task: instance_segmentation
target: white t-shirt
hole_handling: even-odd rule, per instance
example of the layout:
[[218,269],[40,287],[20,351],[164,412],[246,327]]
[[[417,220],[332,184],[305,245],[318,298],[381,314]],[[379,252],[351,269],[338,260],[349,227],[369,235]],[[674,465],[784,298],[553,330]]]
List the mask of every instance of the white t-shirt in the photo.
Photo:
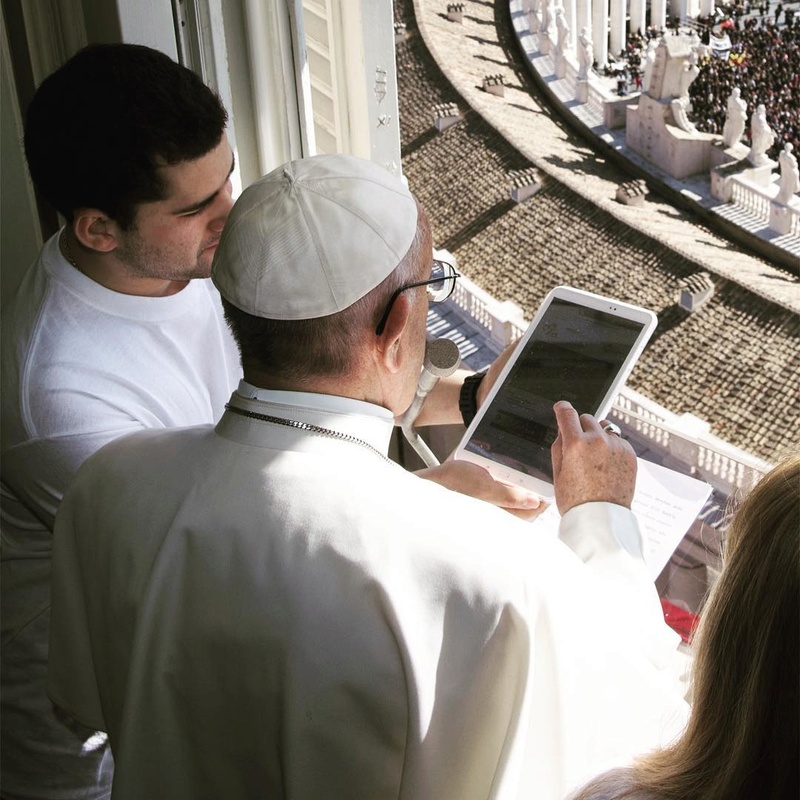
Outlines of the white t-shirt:
[[68,264],[58,250],[58,234],[49,240],[2,315],[2,498],[2,739],[3,797],[80,798],[97,796],[84,788],[94,783],[103,748],[87,747],[85,738],[72,735],[52,714],[44,689],[49,612],[49,564],[54,516],[69,482],[85,459],[109,441],[137,430],[211,423],[217,419],[240,375],[238,352],[223,317],[218,294],[209,280],[194,280],[176,295],[155,298],[124,295],[105,289]]

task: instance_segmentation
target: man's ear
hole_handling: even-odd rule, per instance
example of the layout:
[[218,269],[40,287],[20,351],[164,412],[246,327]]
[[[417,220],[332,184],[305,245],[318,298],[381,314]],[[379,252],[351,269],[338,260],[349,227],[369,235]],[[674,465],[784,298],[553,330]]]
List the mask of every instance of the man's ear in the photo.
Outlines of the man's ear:
[[405,349],[402,345],[402,338],[411,317],[412,303],[405,293],[401,293],[396,298],[388,315],[385,326],[381,334],[376,337],[376,351],[386,369],[393,373],[398,372],[401,367]]
[[74,234],[79,244],[90,250],[103,253],[112,252],[118,245],[118,225],[105,214],[97,209],[76,209],[74,216],[72,226]]

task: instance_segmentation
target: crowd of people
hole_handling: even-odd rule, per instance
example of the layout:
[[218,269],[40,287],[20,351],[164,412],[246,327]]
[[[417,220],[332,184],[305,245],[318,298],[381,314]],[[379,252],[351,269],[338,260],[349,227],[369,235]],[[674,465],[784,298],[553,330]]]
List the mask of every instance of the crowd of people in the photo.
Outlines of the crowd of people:
[[762,0],[758,3],[747,0],[738,0],[734,2],[717,4],[714,15],[699,18],[698,21],[709,29],[718,23],[722,29],[732,28],[741,29],[745,22],[752,20],[765,23],[769,19],[774,18],[775,24],[779,24],[783,18],[787,25],[791,25],[795,12],[794,8],[785,6],[779,1],[772,9],[768,0]]
[[656,41],[665,35],[666,31],[649,26],[644,33],[632,32],[628,35],[625,46],[616,58],[610,59],[610,63],[605,68],[603,73],[607,76],[614,76],[617,80],[617,91],[620,96],[630,91],[641,91],[643,87],[643,82],[646,54],[651,41]]
[[[698,62],[699,74],[688,89],[691,102],[689,118],[699,131],[722,135],[726,117],[727,102],[734,88],[738,88],[747,107],[747,120],[743,141],[750,146],[750,119],[759,105],[765,105],[767,122],[776,136],[766,155],[775,161],[786,143],[791,143],[796,151],[800,146],[800,16],[780,3],[772,10],[768,6],[740,2],[726,7],[726,17],[697,18],[697,26],[702,44],[706,47]],[[649,26],[643,33],[633,32],[628,36],[624,49],[603,68],[602,74],[616,79],[618,95],[646,90],[645,68],[649,43],[669,33]],[[666,23],[672,33],[681,32],[679,21],[671,18]],[[715,40],[730,45],[728,49],[713,46]]]
[[[707,56],[700,61],[700,73],[689,89],[692,106],[690,117],[698,129],[705,132],[721,134],[725,121],[727,100],[734,88],[738,87],[747,106],[748,120],[761,103],[765,106],[768,124],[775,133],[774,143],[766,154],[774,160],[786,142],[792,143],[796,151],[800,144],[800,17],[793,17],[791,24],[780,26],[759,22],[773,18],[747,17],[741,26],[727,30],[732,45],[727,58]],[[750,127],[748,123],[744,135],[745,144],[750,144]]]

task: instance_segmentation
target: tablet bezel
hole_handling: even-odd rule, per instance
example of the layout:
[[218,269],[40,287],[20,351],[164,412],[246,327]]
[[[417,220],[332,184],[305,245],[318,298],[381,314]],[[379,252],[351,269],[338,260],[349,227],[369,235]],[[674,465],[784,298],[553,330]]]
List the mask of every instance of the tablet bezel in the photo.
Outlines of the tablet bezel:
[[495,479],[513,485],[521,486],[536,493],[547,501],[554,498],[554,487],[551,483],[518,470],[511,466],[466,449],[467,445],[504,382],[544,317],[552,302],[557,299],[639,323],[643,326],[637,338],[598,407],[590,412],[599,420],[606,415],[645,347],[657,325],[657,317],[653,312],[645,308],[568,286],[560,285],[551,290],[544,299],[538,310],[472,421],[452,455],[453,459],[473,462],[488,469]]

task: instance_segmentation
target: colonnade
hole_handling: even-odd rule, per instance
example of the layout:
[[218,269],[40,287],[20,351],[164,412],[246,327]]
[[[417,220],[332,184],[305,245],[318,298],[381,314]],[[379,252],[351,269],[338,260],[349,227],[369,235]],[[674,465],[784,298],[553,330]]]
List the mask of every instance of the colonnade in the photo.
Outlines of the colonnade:
[[[558,4],[562,6],[570,34],[568,50],[563,54],[577,59],[578,38],[583,28],[591,32],[594,59],[600,69],[608,63],[610,54],[615,55],[625,48],[628,32],[644,32],[648,24],[659,30],[666,30],[667,12],[667,0],[554,0],[535,0],[522,0],[524,13],[528,15],[530,30],[545,35],[541,28],[542,21],[552,23]],[[714,10],[714,0],[670,0],[670,15],[684,19],[712,15]],[[547,35],[552,35],[554,27],[550,23],[547,27]],[[529,19],[533,14],[536,20]]]

